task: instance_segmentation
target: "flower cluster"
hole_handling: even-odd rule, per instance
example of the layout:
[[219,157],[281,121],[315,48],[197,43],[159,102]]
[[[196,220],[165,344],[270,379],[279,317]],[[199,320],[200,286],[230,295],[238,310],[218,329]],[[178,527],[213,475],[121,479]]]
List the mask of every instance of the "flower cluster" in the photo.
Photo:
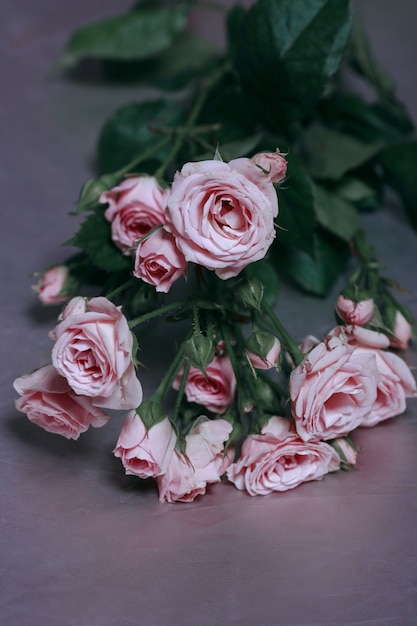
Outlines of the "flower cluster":
[[[349,39],[352,24],[351,3],[343,0],[335,13],[307,3],[301,14],[294,3],[253,1],[251,8],[231,8],[225,54],[213,54],[186,33],[187,19],[194,3],[174,3],[162,0],[155,7],[138,5],[133,13],[88,26],[70,41],[62,62],[65,68],[76,65],[83,54],[101,59],[99,40],[107,41],[105,59],[118,67],[128,58],[140,68],[138,80],[152,76],[157,87],[177,90],[176,96],[124,106],[103,126],[98,143],[99,176],[82,186],[76,212],[85,218],[69,243],[80,250],[71,259],[45,269],[34,288],[42,304],[63,307],[49,336],[53,343],[49,364],[15,380],[16,408],[44,430],[76,440],[90,427],[102,427],[121,410],[123,423],[113,452],[128,476],[156,481],[160,502],[191,502],[221,480],[253,496],[285,491],[357,464],[355,429],[374,426],[405,412],[407,399],[417,396],[416,382],[401,354],[412,340],[412,315],[392,292],[397,285],[383,275],[382,267],[361,229],[361,209],[378,207],[386,184],[399,193],[412,223],[416,224],[413,175],[415,125],[360,36]],[[277,315],[280,273],[285,272],[298,286],[315,295],[327,295],[336,277],[342,275],[350,253],[358,266],[335,303],[336,324],[321,341],[308,334],[301,342],[291,337]],[[147,326],[163,315],[182,324],[174,339],[175,355],[152,395],[142,388],[138,352]],[[337,73],[345,63],[374,89],[376,105],[338,89]],[[314,56],[299,53],[322,40]],[[137,46],[135,26],[144,40]]]
[[[280,151],[224,162],[217,160],[189,163],[176,173],[170,189],[150,176],[129,177],[99,197],[107,206],[103,217],[111,223],[111,237],[121,256],[131,256],[133,281],[166,293],[191,262],[196,267],[197,283],[191,297],[152,310],[128,322],[120,307],[111,301],[112,294],[90,298],[74,296],[66,303],[50,336],[54,342],[50,364],[14,381],[20,397],[15,404],[31,421],[49,431],[75,440],[90,426],[101,427],[111,418],[105,409],[128,411],[113,453],[122,463],[127,475],[157,480],[160,501],[191,501],[224,476],[239,489],[255,495],[287,490],[307,481],[320,479],[330,472],[355,465],[357,456],[350,434],[359,426],[371,426],[404,412],[407,398],[417,395],[416,383],[404,361],[390,350],[391,336],[364,326],[371,321],[375,306],[371,298],[354,303],[341,294],[336,304],[336,313],[347,324],[335,327],[321,342],[311,337],[299,346],[291,339],[265,298],[263,282],[243,269],[264,257],[275,235],[274,220],[279,211],[275,184],[285,179],[286,163]],[[156,316],[173,311],[192,318],[193,327],[154,395],[143,402],[141,384],[136,372],[136,340],[132,330]],[[49,283],[49,302],[60,303],[64,273],[46,270],[45,280],[56,277],[55,296]],[[170,389],[178,392],[173,413],[169,418],[166,398]],[[289,355],[290,371],[281,368],[284,355]],[[123,285],[113,292],[115,299],[125,289]],[[253,327],[246,335],[241,324]],[[284,388],[278,384],[278,376],[284,377]],[[244,429],[244,419],[250,417],[249,428]]]

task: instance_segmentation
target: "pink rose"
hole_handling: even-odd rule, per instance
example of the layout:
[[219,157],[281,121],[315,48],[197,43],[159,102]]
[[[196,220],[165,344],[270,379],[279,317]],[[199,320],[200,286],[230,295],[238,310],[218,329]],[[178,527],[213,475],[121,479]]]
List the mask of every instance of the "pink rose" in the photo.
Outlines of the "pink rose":
[[287,162],[283,155],[278,151],[274,152],[269,152],[259,153],[253,156],[252,160],[268,177],[272,183],[276,183],[280,182],[285,178],[287,170]]
[[159,498],[160,502],[173,502],[178,501],[191,502],[199,495],[204,495],[208,484],[219,482],[230,463],[229,455],[225,455],[224,446],[232,430],[232,424],[222,419],[211,420],[198,421],[191,431],[185,438],[186,446],[184,455],[175,450],[168,466],[166,473],[158,478]]
[[[388,344],[388,338],[381,333],[369,330],[364,334],[355,332],[355,327],[347,327],[345,331],[349,342],[357,355],[373,355],[379,375],[376,398],[371,411],[362,419],[361,426],[373,426],[380,422],[403,413],[406,408],[406,398],[417,397],[417,389],[415,380],[407,364],[397,355],[380,348],[383,336]],[[387,347],[385,343],[382,347]]]
[[[196,263],[214,271],[220,278],[225,279],[235,276],[247,265],[264,257],[275,236],[274,219],[279,211],[276,193],[272,183],[265,181],[263,186],[257,185],[230,164],[215,160],[185,164],[180,172],[176,173],[173,182],[166,212],[166,227],[175,237],[177,245],[187,260]],[[262,171],[247,159],[255,170]]]
[[330,334],[307,354],[301,363],[293,371],[290,378],[290,390],[292,414],[294,418],[297,432],[304,441],[336,438],[346,435],[360,425],[371,410],[375,403],[380,376],[376,363],[375,355],[371,352],[363,353],[356,352],[353,346],[349,345],[343,333],[339,330]]
[[129,177],[117,186],[110,190],[102,193],[100,197],[100,202],[110,204],[105,212],[105,217],[111,224],[112,239],[116,246],[128,254],[131,247],[154,227],[163,224],[165,220],[164,212],[169,191],[162,188],[154,177],[144,175],[136,177]]
[[[185,392],[188,402],[194,402],[202,405],[208,410],[217,413],[223,413],[231,403],[234,397],[236,386],[236,380],[229,356],[226,354],[222,356],[215,356],[211,363],[206,367],[206,375],[200,370],[192,366],[189,369],[185,387]],[[178,390],[180,386],[183,373],[182,369],[174,381],[173,388]]]
[[411,325],[401,312],[397,310],[395,318],[393,333],[390,337],[390,343],[391,347],[402,350],[406,350],[407,349],[412,336],[412,327]]
[[[417,392],[416,383],[410,370],[404,361],[398,356],[392,353],[380,350],[373,350],[376,360],[376,364],[381,377],[380,381],[377,387],[377,397],[370,413],[361,421],[361,426],[373,426],[378,423],[389,418],[399,415],[405,411],[406,407],[406,398],[417,397]],[[364,353],[368,349],[357,347],[356,352]]]
[[56,340],[52,352],[52,363],[60,374],[65,377],[75,393],[91,397],[93,404],[104,408],[121,409],[129,409],[136,408],[142,400],[142,387],[136,376],[135,369],[132,359],[133,339],[126,319],[121,312],[121,307],[117,307],[104,297],[96,297],[84,303],[84,313],[81,307],[81,299],[77,298],[69,303],[70,316],[64,311],[62,321],[55,327],[54,334]]
[[64,265],[59,265],[50,268],[44,272],[40,280],[34,288],[38,295],[40,301],[46,305],[52,305],[61,304],[67,301],[69,297],[65,292],[65,285],[67,281],[69,272],[68,267]]
[[336,303],[336,313],[345,323],[354,325],[363,326],[371,320],[374,312],[374,303],[373,299],[368,299],[357,302],[340,294]]
[[66,380],[58,374],[52,365],[47,365],[28,375],[17,378],[14,382],[14,387],[21,397],[16,402],[16,408],[27,415],[28,419],[49,432],[61,435],[69,439],[78,439],[80,434],[86,431],[90,426],[97,427],[103,426],[110,418],[101,410],[93,405],[90,398],[75,394],[69,386]]
[[161,228],[152,234],[138,245],[136,252],[134,275],[149,284],[153,285],[157,292],[167,293],[173,284],[179,277],[185,273],[186,267],[186,262],[184,257],[176,246],[173,236]]
[[227,477],[238,489],[245,490],[252,496],[284,491],[294,488],[306,481],[322,479],[327,473],[340,469],[340,458],[332,447],[324,442],[306,442],[298,436],[293,427],[291,420],[273,416],[262,429],[261,433],[257,435],[249,435],[244,441],[239,459],[228,468]]
[[140,416],[140,412],[130,411],[125,420],[115,448],[113,452],[116,457],[120,458],[127,474],[139,476],[140,478],[155,477],[165,473],[175,447],[177,438],[170,421],[167,417],[147,430]]

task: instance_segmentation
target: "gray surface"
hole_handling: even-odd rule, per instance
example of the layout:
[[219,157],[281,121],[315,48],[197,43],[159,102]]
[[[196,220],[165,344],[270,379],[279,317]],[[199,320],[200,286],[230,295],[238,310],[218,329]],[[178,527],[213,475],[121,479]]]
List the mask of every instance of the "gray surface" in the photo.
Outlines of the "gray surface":
[[[389,626],[417,624],[416,474],[417,402],[410,402],[406,415],[369,430],[358,431],[354,440],[363,450],[356,473],[331,475],[321,482],[307,484],[285,494],[253,499],[228,486],[215,485],[210,494],[190,505],[160,505],[153,488],[127,492],[121,466],[111,454],[120,425],[115,419],[105,428],[84,434],[77,444],[42,432],[14,410],[13,378],[49,361],[51,347],[46,333],[54,324],[54,312],[40,311],[30,290],[30,272],[67,256],[60,244],[74,234],[75,220],[68,216],[81,185],[91,174],[95,139],[101,123],[118,105],[136,97],[132,88],[111,89],[49,76],[47,70],[60,51],[69,33],[78,25],[129,6],[130,2],[115,0],[75,0],[63,4],[48,0],[6,0],[2,5],[0,128],[2,160],[0,179],[2,214],[0,265],[2,293],[1,320],[2,361],[0,407],[1,510],[2,576],[0,591],[0,622],[12,626],[38,626],[219,625],[254,626],[332,624]],[[415,79],[417,4],[414,0],[364,0],[361,5],[379,57],[397,78],[399,93],[417,118],[417,88]],[[388,198],[385,210],[365,220],[369,235],[383,256],[388,274],[415,290],[416,236],[404,225],[399,208]],[[296,335],[325,332],[332,324],[331,304],[286,291],[282,295],[282,316]],[[144,382],[152,386],[165,362],[162,348]],[[416,291],[402,296],[417,315]],[[409,363],[417,363],[415,349],[408,354]],[[153,330],[147,341],[158,341],[158,330]]]

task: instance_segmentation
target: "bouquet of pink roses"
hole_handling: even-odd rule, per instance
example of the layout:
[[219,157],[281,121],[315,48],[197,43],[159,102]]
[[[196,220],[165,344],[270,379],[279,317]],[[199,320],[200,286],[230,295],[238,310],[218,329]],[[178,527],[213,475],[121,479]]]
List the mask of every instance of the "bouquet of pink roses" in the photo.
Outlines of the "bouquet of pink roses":
[[[283,491],[356,464],[357,451],[349,435],[358,427],[371,427],[406,411],[406,399],[417,395],[416,381],[397,350],[406,350],[412,336],[411,312],[398,301],[360,225],[360,211],[378,207],[385,184],[399,191],[414,225],[416,221],[408,171],[397,166],[417,151],[412,120],[396,98],[391,83],[372,58],[364,36],[352,22],[349,1],[301,0],[304,12],[284,0],[257,0],[249,10],[236,6],[228,13],[228,45],[225,54],[202,44],[186,29],[193,2],[172,5],[164,1],[139,3],[131,13],[88,26],[73,35],[60,65],[71,69],[84,57],[98,57],[107,73],[126,74],[176,92],[176,97],[125,106],[104,126],[99,141],[100,176],[82,186],[77,211],[86,217],[70,243],[81,251],[60,264],[44,270],[36,288],[42,304],[62,307],[51,335],[51,363],[15,381],[18,409],[47,431],[75,440],[90,427],[104,427],[115,411],[123,411],[121,430],[113,452],[129,475],[157,480],[160,501],[191,501],[223,478],[251,495]],[[290,337],[275,310],[281,269],[302,288],[317,295],[325,295],[351,256],[358,266],[335,304],[336,325],[321,341],[309,335],[302,342]],[[147,325],[160,317],[183,322],[173,339],[177,353],[153,394],[142,390],[138,353]],[[369,79],[378,97],[374,105],[340,89],[339,77],[346,66]],[[395,165],[387,154],[397,153]],[[320,32],[321,45],[312,45]]]

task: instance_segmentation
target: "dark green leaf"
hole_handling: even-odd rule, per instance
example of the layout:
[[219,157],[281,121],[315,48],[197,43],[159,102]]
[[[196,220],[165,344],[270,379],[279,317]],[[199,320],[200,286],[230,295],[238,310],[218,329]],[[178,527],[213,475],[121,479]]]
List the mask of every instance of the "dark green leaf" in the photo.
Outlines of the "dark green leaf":
[[109,60],[103,62],[103,69],[107,78],[114,82],[137,83],[151,85],[164,90],[181,90],[202,73],[207,65],[217,58],[217,54],[213,47],[205,40],[191,33],[185,32],[179,38],[178,36],[169,48],[149,59],[138,61],[121,61]]
[[307,291],[316,295],[325,296],[329,291],[340,274],[344,271],[349,254],[349,248],[344,242],[336,238],[317,231],[314,235],[315,257],[313,258],[301,250],[290,249],[286,251],[285,257],[283,263],[285,270],[297,284]]
[[240,31],[236,47],[235,67],[245,89],[256,94],[271,122],[275,119],[275,126],[281,126],[287,120],[297,120],[310,113],[323,93],[328,82],[338,69],[343,56],[350,32],[351,21],[349,0],[258,0],[241,20]]
[[381,148],[381,144],[376,142],[366,143],[352,137],[319,125],[313,125],[303,134],[302,147],[308,168],[311,174],[316,177],[337,180],[347,173],[373,158]]
[[372,104],[367,103],[358,95],[338,93],[321,101],[319,108],[319,113],[327,124],[346,134],[352,134],[364,142],[393,141],[398,140],[414,130],[414,126],[405,108],[399,103],[395,106],[385,102],[379,102]]
[[111,224],[105,219],[102,209],[89,215],[81,225],[74,237],[67,244],[83,249],[94,264],[101,269],[111,272],[125,269],[129,269],[132,265],[132,260],[123,255],[121,251],[114,245],[111,239]]
[[278,246],[280,241],[284,244],[300,249],[311,255],[314,255],[314,244],[313,235],[316,225],[315,201],[312,182],[299,159],[294,154],[290,153],[286,157],[288,162],[287,179],[279,191],[279,204],[280,210],[277,221],[279,227],[277,236]]
[[317,218],[322,227],[337,236],[344,241],[349,242],[360,227],[359,215],[357,210],[354,205],[336,194],[331,192],[320,185],[315,185],[315,197]]
[[257,130],[258,122],[254,108],[252,99],[248,95],[243,93],[240,87],[236,82],[234,74],[228,74],[224,79],[211,90],[209,94],[198,121],[200,123],[212,123],[219,124],[220,128],[215,135],[215,140],[222,145],[230,141],[239,140],[248,135],[252,135]]
[[[168,126],[178,123],[180,112],[178,106],[166,100],[157,100],[140,103],[129,104],[119,109],[105,124],[100,133],[98,143],[98,160],[100,172],[111,172],[122,167],[161,140],[161,136],[152,131],[153,127]],[[154,157],[151,167],[164,158],[165,151],[161,151]],[[141,163],[141,171],[147,171],[146,163]]]
[[228,54],[232,59],[235,55],[239,39],[239,35],[243,20],[247,11],[243,6],[237,4],[231,8],[227,15],[226,23],[227,31]]
[[167,48],[171,45],[174,39],[185,27],[189,9],[183,5],[175,8],[141,9],[130,13],[99,21],[81,28],[73,34],[62,56],[57,63],[57,68],[68,69],[74,67],[83,58],[90,58],[124,60],[140,60],[149,58]]
[[337,194],[345,200],[354,204],[360,209],[367,210],[373,209],[380,205],[381,201],[381,198],[374,187],[355,177],[346,177],[341,182],[336,189]]
[[245,272],[246,275],[254,276],[262,282],[264,287],[264,297],[271,306],[274,304],[278,295],[280,284],[274,265],[269,261],[265,259],[254,263],[253,263],[246,267]]
[[417,178],[416,174],[417,156],[417,140],[411,140],[395,144],[387,147],[379,156],[379,160],[385,171],[390,185],[397,191],[401,198],[410,219],[415,229],[417,229]]
[[215,52],[212,46],[202,38],[185,31],[168,49],[142,65],[140,78],[141,82],[167,89],[173,89],[182,88],[187,81],[195,77],[196,73],[202,69],[205,65],[215,58]]
[[[246,136],[242,139],[222,144],[218,146],[218,151],[222,159],[227,162],[233,159],[250,155],[253,153],[257,146],[259,146],[263,136],[261,132],[250,136]],[[207,152],[198,156],[195,160],[201,160],[212,159],[214,155],[213,152]]]

